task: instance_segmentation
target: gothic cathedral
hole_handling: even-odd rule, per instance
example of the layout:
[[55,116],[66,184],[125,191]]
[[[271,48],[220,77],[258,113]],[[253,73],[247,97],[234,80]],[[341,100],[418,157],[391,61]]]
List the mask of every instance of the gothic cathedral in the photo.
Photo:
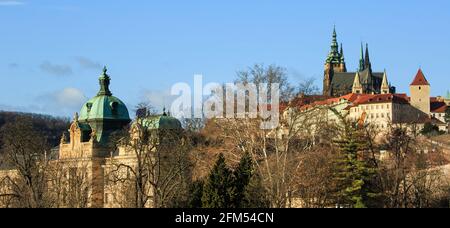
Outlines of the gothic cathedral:
[[359,61],[359,67],[357,72],[347,72],[347,69],[345,61],[343,45],[338,45],[336,29],[334,29],[332,38],[331,49],[326,60],[325,65],[323,85],[323,95],[331,97],[339,97],[350,93],[363,94],[384,94],[395,93],[396,89],[389,84],[386,71],[382,72],[373,72],[370,58],[368,45],[366,44],[365,54],[363,46],[361,44],[361,57]]

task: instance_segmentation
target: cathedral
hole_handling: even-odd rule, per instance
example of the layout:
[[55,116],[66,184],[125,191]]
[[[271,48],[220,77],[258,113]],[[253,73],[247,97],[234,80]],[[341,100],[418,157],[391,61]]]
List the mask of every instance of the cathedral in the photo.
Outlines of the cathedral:
[[357,72],[348,72],[347,69],[344,54],[343,45],[338,45],[336,29],[334,29],[332,38],[331,49],[326,60],[325,65],[323,85],[323,95],[330,97],[339,97],[350,93],[363,94],[386,94],[395,93],[396,88],[389,84],[386,71],[382,72],[373,72],[370,58],[368,45],[366,43],[366,48],[365,53],[363,45],[361,45],[361,57],[359,61],[359,67]]

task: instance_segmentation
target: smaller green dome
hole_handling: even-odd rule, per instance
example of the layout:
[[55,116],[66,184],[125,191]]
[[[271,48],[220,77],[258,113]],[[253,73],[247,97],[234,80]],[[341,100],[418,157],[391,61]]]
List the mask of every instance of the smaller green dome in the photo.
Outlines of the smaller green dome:
[[152,116],[142,119],[142,125],[148,129],[151,130],[161,130],[159,129],[168,130],[178,130],[182,129],[182,127],[181,122],[177,119],[173,117],[163,114],[165,115]]

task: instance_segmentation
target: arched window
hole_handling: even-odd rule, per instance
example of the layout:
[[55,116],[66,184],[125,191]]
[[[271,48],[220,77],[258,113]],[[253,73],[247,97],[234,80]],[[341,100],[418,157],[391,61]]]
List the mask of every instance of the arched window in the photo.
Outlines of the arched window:
[[92,105],[92,103],[87,103],[86,105],[88,113],[89,112],[90,112],[92,108],[93,103]]
[[115,115],[118,113],[118,103],[116,102],[111,102],[111,106],[112,114]]

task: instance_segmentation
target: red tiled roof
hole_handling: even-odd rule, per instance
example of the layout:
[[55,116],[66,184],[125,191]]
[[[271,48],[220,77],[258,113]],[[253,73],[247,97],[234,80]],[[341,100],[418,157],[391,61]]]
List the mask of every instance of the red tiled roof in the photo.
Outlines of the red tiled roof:
[[379,94],[375,95],[368,95],[359,97],[358,99],[353,102],[351,102],[355,105],[365,104],[372,103],[383,103],[388,102],[401,103],[405,104],[409,103],[408,98],[406,94]]
[[413,82],[412,81],[411,86],[429,85],[430,85],[429,83],[425,77],[421,69],[419,69],[418,73],[417,73],[415,78]]
[[401,103],[405,104],[409,103],[409,97],[405,94],[357,94],[352,93],[336,98],[332,98],[325,100],[321,101],[317,101],[313,103],[306,105],[300,106],[300,110],[306,110],[316,106],[329,105],[340,102],[341,100],[345,100],[352,103],[348,108],[362,104],[375,103],[383,103],[388,102]]
[[430,109],[432,113],[445,113],[447,109],[447,106],[445,102],[439,101],[438,101],[431,99],[430,107],[431,105]]

